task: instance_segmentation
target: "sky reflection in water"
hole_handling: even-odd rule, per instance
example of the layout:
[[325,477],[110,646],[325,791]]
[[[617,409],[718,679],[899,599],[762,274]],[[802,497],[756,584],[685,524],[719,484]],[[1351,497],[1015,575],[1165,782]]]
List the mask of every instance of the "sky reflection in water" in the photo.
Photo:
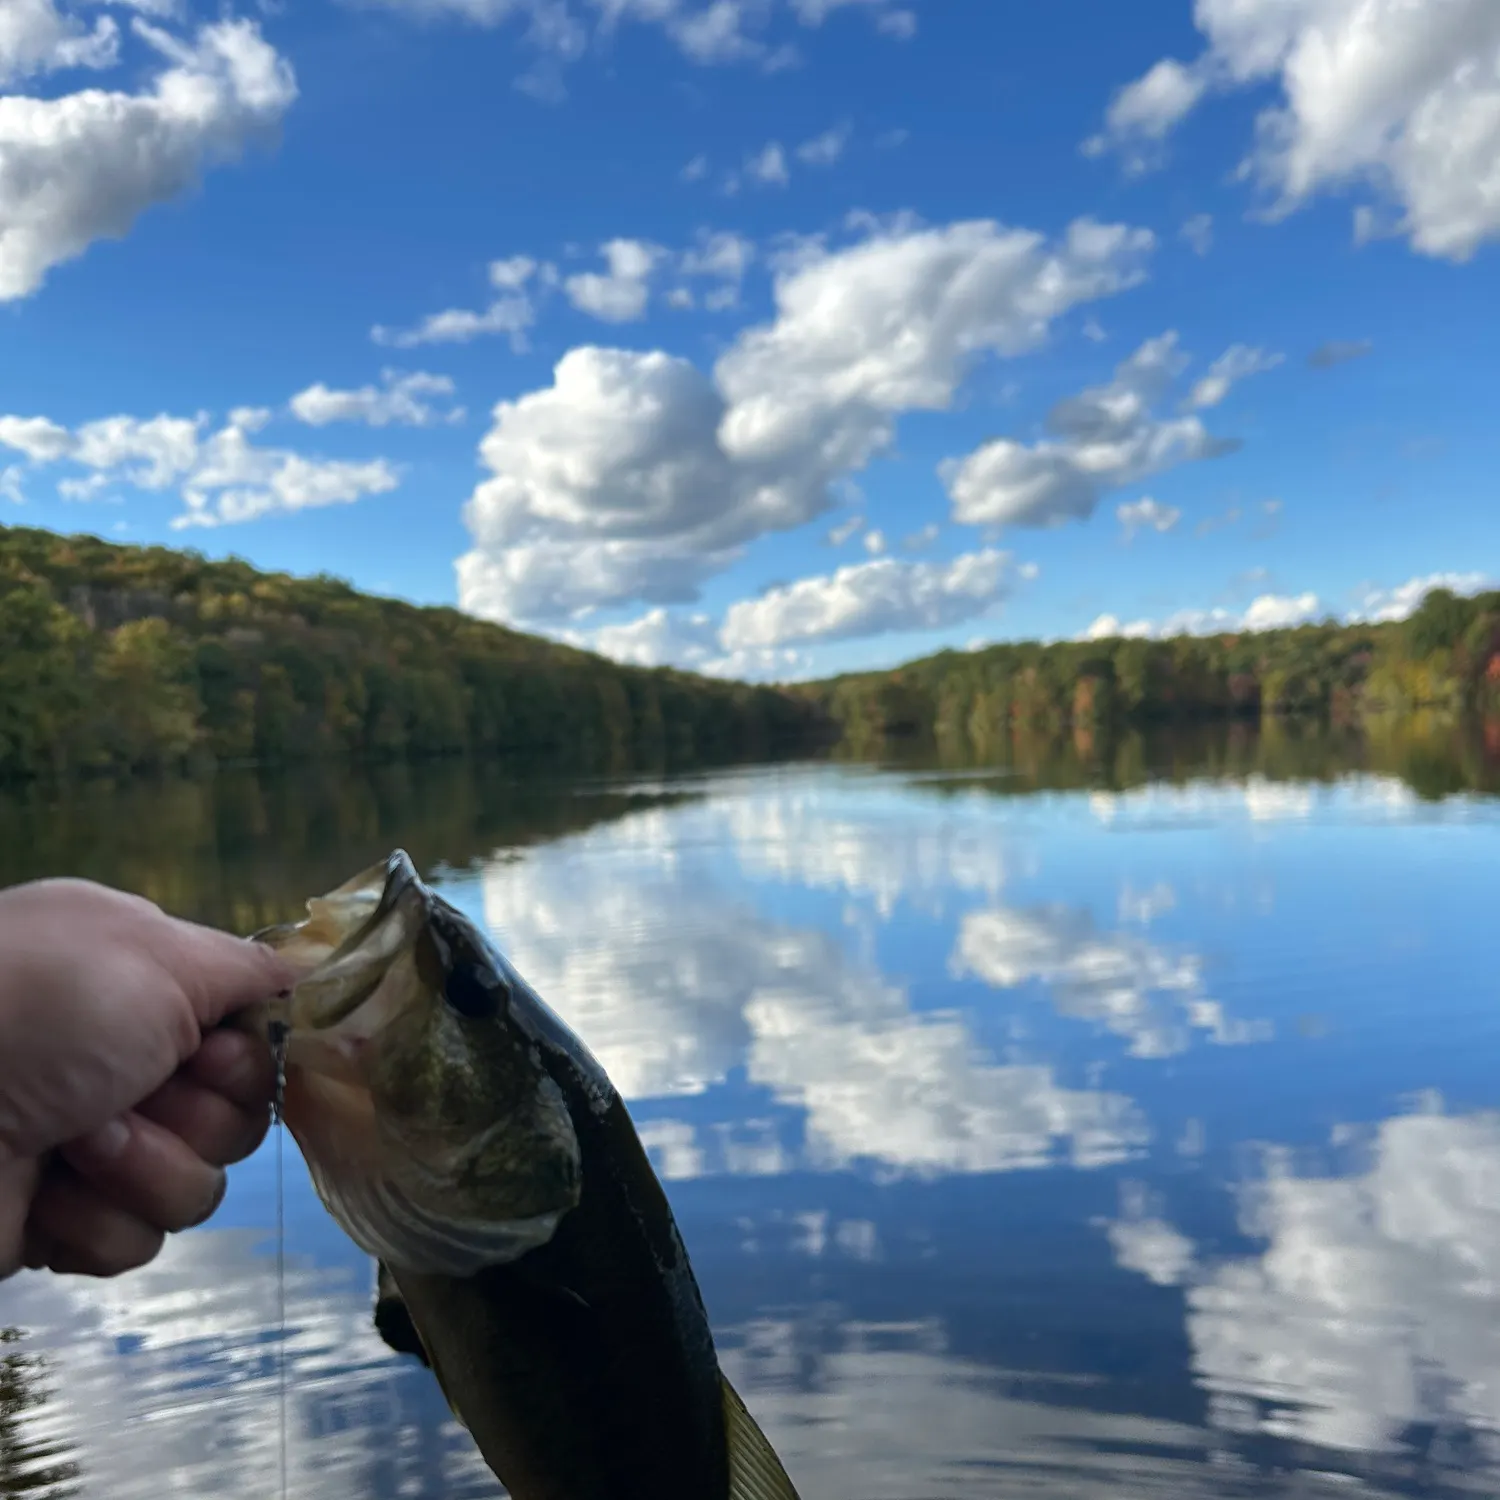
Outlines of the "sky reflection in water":
[[[524,974],[590,1044],[629,1100],[687,1235],[728,1368],[779,1445],[807,1500],[932,1500],[973,1496],[1458,1495],[1500,1488],[1500,1120],[1487,921],[1500,860],[1497,807],[1477,798],[1420,803],[1397,781],[1159,785],[1121,794],[1000,795],[982,778],[792,768],[674,783],[693,795],[444,873],[449,898],[485,920]],[[0,1288],[0,1321],[28,1328],[54,1393],[25,1423],[74,1446],[85,1495],[266,1496],[277,1469],[271,1147],[238,1170],[217,1227],[182,1236],[156,1266],[106,1286],[26,1275]],[[389,1356],[370,1327],[370,1269],[321,1212],[293,1150],[287,1154],[292,1493],[322,1499],[499,1494],[423,1372]]]

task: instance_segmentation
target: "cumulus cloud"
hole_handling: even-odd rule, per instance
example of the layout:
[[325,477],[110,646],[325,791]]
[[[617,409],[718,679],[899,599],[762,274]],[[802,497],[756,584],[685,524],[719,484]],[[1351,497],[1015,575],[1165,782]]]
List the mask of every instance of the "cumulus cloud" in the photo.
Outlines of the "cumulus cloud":
[[1185,404],[1189,410],[1201,410],[1219,405],[1237,382],[1247,377],[1274,369],[1284,362],[1284,355],[1236,343],[1214,362],[1207,373],[1193,385]]
[[65,462],[87,473],[63,478],[57,488],[69,499],[90,499],[114,481],[145,491],[178,490],[186,509],[170,523],[175,528],[243,522],[271,514],[349,502],[396,488],[400,477],[384,459],[362,462],[309,458],[290,450],[258,447],[249,440],[263,413],[242,407],[217,431],[207,431],[207,418],[115,416],[87,423],[72,431],[40,418],[0,417],[0,444],[25,452],[36,466]]
[[[144,91],[134,94],[93,89],[45,98],[10,94],[0,97],[0,300],[17,300],[38,291],[52,268],[82,255],[96,240],[123,238],[144,211],[189,189],[207,167],[236,159],[250,142],[269,139],[297,92],[292,69],[249,21],[225,20],[201,28],[189,44],[138,18],[132,28],[167,64]],[[0,20],[0,47],[11,47],[8,63],[13,72],[36,54],[38,15],[45,30],[47,8],[32,7]],[[54,41],[42,51],[55,59],[64,41]]]
[[1055,906],[1030,910],[996,907],[965,915],[949,966],[956,975],[972,975],[1005,990],[1036,981],[1047,987],[1060,1014],[1088,1021],[1128,1041],[1131,1056],[1160,1058],[1186,1051],[1195,1032],[1223,1045],[1262,1040],[1269,1035],[1268,1025],[1230,1021],[1219,1003],[1205,995],[1200,960],[1192,953],[1175,953],[1132,933],[1098,933],[1086,912]]
[[1003,438],[988,442],[965,458],[945,460],[939,471],[952,501],[954,519],[965,524],[1046,527],[1089,518],[1104,494],[1159,474],[1182,463],[1214,458],[1236,450],[1239,441],[1213,437],[1195,415],[1161,419],[1152,410],[1188,364],[1172,331],[1147,341],[1117,367],[1113,381],[1055,404],[1046,421],[1053,436],[1030,445]]
[[1100,156],[1111,150],[1121,150],[1130,170],[1141,171],[1159,162],[1162,145],[1173,128],[1198,104],[1209,86],[1201,72],[1170,58],[1157,62],[1145,75],[1118,91],[1106,113],[1105,130],[1085,141],[1082,149],[1087,156]]
[[[436,422],[462,420],[463,408],[452,408],[440,413],[424,397],[453,395],[455,387],[450,377],[418,372],[404,375],[395,370],[384,370],[381,387],[366,386],[351,390],[334,390],[320,382],[294,395],[289,404],[292,414],[300,421],[317,427],[343,421],[359,422],[376,427],[391,425],[427,426]],[[261,414],[238,412],[231,415],[245,431],[264,424],[256,420]]]
[[29,77],[50,72],[81,68],[96,69],[111,67],[118,59],[118,26],[111,16],[98,17],[91,29],[58,10],[54,0],[10,0],[0,17],[0,88],[9,88]]
[[1317,594],[1307,592],[1296,596],[1265,594],[1258,596],[1243,610],[1236,611],[1220,606],[1204,609],[1181,609],[1157,621],[1143,619],[1127,622],[1112,614],[1100,614],[1083,633],[1082,639],[1130,638],[1163,639],[1186,635],[1204,635],[1290,628],[1315,620],[1323,612]]
[[798,641],[830,641],[892,632],[943,628],[988,614],[1012,592],[1018,574],[1010,553],[987,550],[961,556],[948,563],[908,561],[882,557],[769,590],[759,598],[735,602],[726,612],[721,638],[728,649],[772,647]]
[[530,347],[527,333],[537,319],[537,307],[531,288],[552,286],[557,278],[555,267],[526,256],[516,256],[493,261],[488,268],[488,280],[498,295],[482,310],[448,309],[426,316],[414,328],[399,330],[376,324],[371,330],[371,339],[378,344],[402,348],[441,343],[464,343],[489,335],[506,335],[514,352],[524,352]]
[[501,620],[559,620],[605,605],[686,603],[754,537],[806,524],[832,507],[830,487],[886,449],[902,412],[946,410],[972,363],[986,352],[1013,357],[1037,346],[1062,312],[1135,283],[1153,238],[1146,232],[1080,220],[1053,246],[1036,234],[981,220],[942,227],[876,226],[846,249],[808,243],[775,277],[775,320],[744,331],[707,376],[688,361],[667,354],[583,346],[560,359],[550,386],[498,404],[480,454],[491,475],[475,491],[464,513],[475,545],[457,564],[462,607]]
[[[1315,593],[1306,592],[1296,595],[1262,594],[1241,611],[1222,607],[1180,610],[1157,621],[1142,619],[1126,622],[1114,614],[1100,614],[1079,638],[1100,639],[1113,637],[1163,639],[1181,635],[1202,635],[1291,628],[1320,619],[1329,613]],[[1392,587],[1365,587],[1355,605],[1340,616],[1345,623],[1377,623],[1403,620],[1412,615],[1430,590],[1441,588],[1460,594],[1471,594],[1493,585],[1487,574],[1475,571],[1465,572],[1448,571],[1419,576]]]
[[0,445],[14,450],[37,462],[52,462],[66,455],[72,446],[72,437],[67,428],[42,417],[25,418],[9,415],[0,415]]
[[644,241],[617,237],[600,247],[608,269],[603,273],[582,273],[566,278],[563,284],[568,298],[575,308],[607,322],[630,322],[644,317],[650,293],[650,280],[666,253],[661,247]]
[[1174,528],[1181,518],[1181,512],[1178,508],[1166,505],[1150,497],[1144,497],[1136,501],[1123,503],[1117,507],[1116,513],[1124,530],[1126,541],[1132,540],[1138,531],[1148,530],[1164,533]]
[[1372,352],[1373,344],[1370,339],[1354,341],[1328,341],[1318,346],[1308,355],[1307,362],[1310,367],[1317,370],[1325,370],[1346,362],[1365,357]]
[[1490,581],[1487,575],[1481,572],[1450,572],[1429,574],[1411,579],[1393,588],[1370,588],[1363,593],[1360,602],[1347,618],[1352,622],[1384,622],[1405,620],[1418,608],[1427,594],[1435,589],[1445,589],[1460,595],[1473,594],[1488,586]]
[[1091,154],[1117,149],[1136,170],[1159,160],[1166,136],[1211,89],[1237,89],[1277,80],[1282,100],[1261,113],[1242,175],[1259,181],[1275,218],[1290,213],[1320,193],[1364,187],[1376,200],[1357,207],[1356,227],[1363,237],[1389,200],[1398,214],[1391,232],[1405,235],[1419,253],[1461,262],[1500,233],[1500,9],[1490,0],[1197,0],[1194,19],[1209,45],[1190,66],[1166,58],[1118,94],[1107,112],[1105,130],[1084,145]]

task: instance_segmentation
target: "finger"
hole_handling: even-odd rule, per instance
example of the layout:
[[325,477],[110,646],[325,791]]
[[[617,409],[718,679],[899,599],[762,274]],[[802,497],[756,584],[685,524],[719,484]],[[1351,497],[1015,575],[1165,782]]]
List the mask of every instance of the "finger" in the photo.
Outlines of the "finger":
[[240,1031],[218,1028],[205,1035],[199,1049],[189,1061],[186,1070],[194,1079],[248,1111],[266,1111],[274,1097],[275,1063],[270,1051],[264,1041]]
[[136,1108],[136,1113],[180,1138],[200,1160],[220,1168],[243,1159],[256,1149],[268,1130],[270,1111],[264,1103],[257,1109],[244,1109],[217,1091],[202,1086],[181,1071]]
[[85,1181],[95,1186],[108,1201],[163,1231],[175,1232],[205,1221],[221,1201],[227,1184],[223,1169],[200,1158],[179,1136],[138,1114],[128,1113],[105,1126],[60,1148],[62,1155]]
[[54,1169],[40,1188],[32,1206],[27,1239],[28,1265],[67,1274],[114,1276],[149,1263],[159,1253],[165,1237],[162,1230],[117,1205],[69,1169]]
[[295,984],[298,972],[269,946],[174,917],[169,919],[159,957],[182,987],[202,1028],[209,1028],[239,1010],[283,992]]

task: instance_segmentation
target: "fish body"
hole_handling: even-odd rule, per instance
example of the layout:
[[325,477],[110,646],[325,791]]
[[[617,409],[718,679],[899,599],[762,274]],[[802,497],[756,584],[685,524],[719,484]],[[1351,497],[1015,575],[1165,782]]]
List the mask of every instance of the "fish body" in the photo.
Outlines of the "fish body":
[[474,924],[427,887],[402,852],[310,905],[307,921],[259,934],[308,971],[276,1017],[289,1025],[283,1117],[300,1145],[321,1199],[347,1233],[379,1262],[375,1321],[389,1345],[424,1359],[485,1459],[516,1500],[797,1500],[795,1491],[771,1448],[720,1371],[703,1301],[670,1207],[618,1093],[583,1043],[549,1010]]

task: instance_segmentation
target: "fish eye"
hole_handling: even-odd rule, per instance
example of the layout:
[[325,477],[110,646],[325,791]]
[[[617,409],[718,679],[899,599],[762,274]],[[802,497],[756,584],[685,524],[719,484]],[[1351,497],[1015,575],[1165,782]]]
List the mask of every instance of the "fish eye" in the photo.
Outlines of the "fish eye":
[[489,965],[460,958],[453,961],[447,971],[444,982],[444,999],[449,1008],[467,1019],[489,1019],[497,1015],[508,990],[507,982]]

